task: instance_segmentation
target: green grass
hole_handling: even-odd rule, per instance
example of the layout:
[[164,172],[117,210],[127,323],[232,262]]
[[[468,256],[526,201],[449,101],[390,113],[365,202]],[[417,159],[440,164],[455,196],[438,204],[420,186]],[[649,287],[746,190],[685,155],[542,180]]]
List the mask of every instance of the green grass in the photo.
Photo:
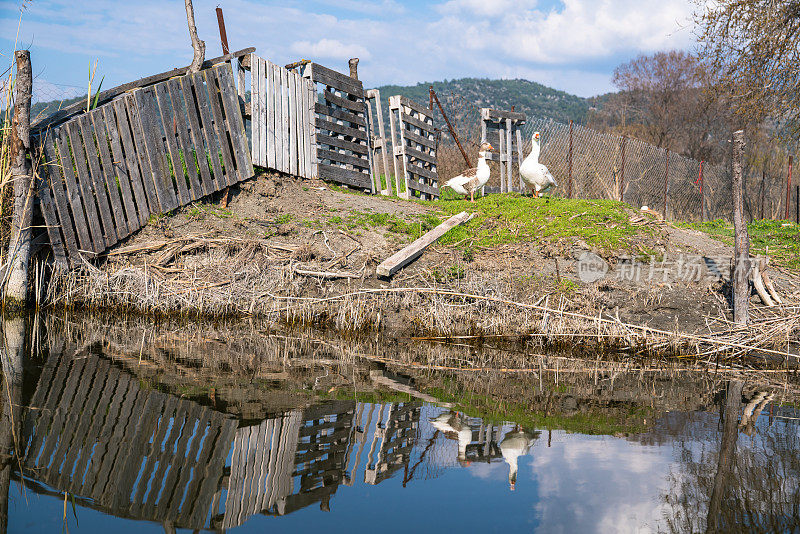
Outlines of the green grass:
[[[750,255],[764,255],[768,253],[774,263],[780,266],[793,269],[800,269],[800,225],[784,220],[757,220],[748,224],[748,233],[750,240]],[[680,226],[695,229],[706,233],[728,244],[733,245],[734,230],[733,225],[721,219],[697,223],[679,223]]]

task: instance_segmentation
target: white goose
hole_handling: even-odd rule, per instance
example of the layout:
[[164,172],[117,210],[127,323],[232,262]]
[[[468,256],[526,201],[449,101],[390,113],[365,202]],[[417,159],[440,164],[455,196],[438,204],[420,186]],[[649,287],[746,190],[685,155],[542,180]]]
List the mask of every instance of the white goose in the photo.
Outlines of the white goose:
[[518,457],[527,454],[531,446],[540,433],[538,432],[532,433],[521,429],[515,426],[515,429],[507,433],[499,445],[502,454],[504,459],[510,466],[509,477],[509,484],[512,491],[515,489],[518,467]]
[[526,184],[532,188],[533,195],[538,197],[540,193],[548,190],[558,185],[554,178],[545,165],[538,162],[540,151],[540,145],[539,141],[540,135],[539,131],[533,134],[531,152],[520,165],[519,170],[521,178]]
[[487,142],[483,142],[480,147],[477,167],[468,169],[459,175],[448,180],[445,184],[458,193],[466,196],[469,195],[471,202],[474,202],[474,192],[479,189],[487,183],[490,177],[490,169],[486,161],[486,153],[495,149]]
[[465,417],[457,412],[444,412],[431,420],[431,425],[438,430],[444,433],[447,438],[457,440],[458,444],[458,454],[457,458],[460,463],[464,464],[466,460],[466,452],[467,446],[472,442],[472,430]]

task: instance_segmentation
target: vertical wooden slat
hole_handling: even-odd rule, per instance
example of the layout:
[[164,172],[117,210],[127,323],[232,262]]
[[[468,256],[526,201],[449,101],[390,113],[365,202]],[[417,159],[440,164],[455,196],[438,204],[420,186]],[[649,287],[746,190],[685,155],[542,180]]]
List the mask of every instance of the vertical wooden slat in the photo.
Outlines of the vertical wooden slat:
[[116,227],[117,234],[120,239],[129,235],[134,230],[130,230],[126,220],[120,193],[120,188],[115,174],[110,152],[108,136],[106,130],[105,117],[102,108],[95,110],[88,114],[92,124],[98,147],[102,166],[102,173],[111,206]]
[[186,205],[192,200],[187,186],[187,181],[176,137],[177,119],[173,122],[173,117],[177,114],[177,110],[173,109],[171,114],[171,102],[166,82],[162,82],[154,86],[154,92],[163,127],[170,159],[172,163],[172,172],[177,189],[177,199],[180,205]]
[[296,176],[298,171],[297,150],[297,140],[296,117],[297,110],[296,89],[296,74],[287,70],[288,121],[289,159],[289,173]]
[[216,177],[212,176],[206,150],[203,143],[205,135],[201,127],[201,115],[199,99],[203,98],[197,93],[202,87],[198,90],[194,85],[194,79],[188,76],[180,77],[180,84],[186,107],[186,109],[191,136],[191,140],[194,144],[194,152],[193,159],[197,162],[201,179],[201,186],[203,195],[211,194],[217,190]]
[[224,182],[221,182],[223,187],[233,185],[238,182],[238,174],[235,161],[226,131],[225,120],[221,103],[220,94],[217,78],[217,73],[219,69],[214,68],[202,71],[206,82],[213,119],[213,131],[221,151],[224,164]]
[[282,70],[278,65],[273,65],[274,73],[275,114],[276,159],[275,168],[285,173],[284,160],[283,155],[284,151],[283,140],[284,140],[283,131],[284,120],[283,115],[283,89],[284,81],[281,75]]
[[[192,144],[187,126],[187,118],[190,114],[184,105],[184,98],[186,95],[182,93],[180,82],[176,79],[172,79],[166,82],[170,100],[176,121],[178,133],[178,141],[189,176],[190,194],[190,199],[195,200],[206,194],[203,189],[198,174],[197,162],[195,158],[194,148]],[[202,146],[202,138],[200,138],[199,145]]]
[[250,54],[251,76],[251,153],[254,164],[262,167],[266,166],[262,158],[263,141],[262,140],[262,111],[260,103],[260,97],[262,90],[261,61],[259,57],[254,54]]
[[309,79],[309,102],[308,106],[309,116],[308,126],[310,133],[310,143],[309,147],[311,163],[311,177],[314,178],[318,177],[318,156],[317,152],[318,146],[317,142],[316,121],[316,114],[315,107],[317,100],[317,96],[316,85],[313,81]]
[[127,227],[127,235],[138,229],[141,225],[133,195],[131,179],[127,171],[120,143],[120,139],[112,105],[105,105],[93,114],[93,121],[99,140],[101,136],[106,142],[101,144],[101,152],[107,185],[111,189],[119,196],[124,209]]
[[83,486],[84,496],[100,495],[105,482],[98,478],[105,461],[113,460],[117,448],[109,443],[109,437],[117,421],[122,399],[131,385],[130,377],[112,366],[107,381],[108,396],[104,395],[108,402],[105,406],[105,410],[99,412],[102,417],[102,425],[97,434],[97,441],[86,469]]
[[[88,162],[88,166],[89,174],[97,203],[104,232],[107,247],[111,246],[116,243],[118,239],[108,195],[100,168],[97,149],[89,120],[85,114],[76,119],[83,140],[85,161]],[[79,169],[83,169],[80,162],[78,165]]]
[[66,251],[69,257],[69,262],[80,262],[77,242],[75,234],[73,230],[73,220],[68,208],[67,202],[68,198],[64,190],[61,174],[59,170],[60,166],[57,159],[55,149],[55,133],[50,131],[43,145],[45,157],[45,168],[47,173],[49,189],[52,191],[52,195],[58,215],[58,222],[60,230],[64,237]]
[[287,173],[291,172],[289,137],[289,125],[290,121],[289,112],[289,91],[288,70],[279,67],[281,83],[280,89],[281,93],[281,113],[282,159],[282,170]]
[[163,129],[158,120],[157,102],[153,86],[140,89],[133,92],[134,101],[139,114],[139,120],[142,129],[144,145],[146,149],[156,193],[162,212],[168,212],[178,207],[178,201],[163,146],[162,140],[164,136]]
[[[522,163],[524,158],[523,153],[523,145],[521,135],[520,127],[519,123],[515,124],[515,129],[517,148],[517,152],[518,168]],[[520,174],[519,183],[519,189],[521,193],[525,193],[525,187]]]
[[[95,201],[91,180],[86,167],[85,155],[76,122],[71,122],[66,124],[62,131],[63,142],[60,146],[62,157],[62,165],[65,157],[70,158],[70,146],[74,156],[74,160],[81,200],[86,212],[86,220],[92,239],[92,246],[90,250],[97,253],[102,252],[106,246]],[[67,159],[68,164],[72,169],[72,163]],[[67,139],[69,139],[69,145],[67,145]]]
[[157,171],[152,170],[146,146],[140,114],[133,96],[129,94],[125,98],[125,105],[127,109],[127,117],[133,133],[133,143],[135,146],[133,153],[139,163],[140,173],[146,194],[150,214],[162,213],[168,210],[160,204],[156,188],[154,176]]
[[225,114],[225,123],[227,127],[239,177],[239,181],[250,178],[254,175],[252,160],[247,145],[245,127],[240,107],[236,98],[230,69],[227,64],[214,69]]
[[[129,181],[136,207],[139,223],[138,227],[144,226],[148,221],[150,214],[150,209],[142,178],[142,174],[139,167],[139,159],[136,153],[136,148],[132,137],[126,109],[125,101],[121,99],[113,102],[113,110],[111,104],[105,107],[108,127],[113,130],[114,116],[116,116],[116,132],[111,131],[112,149],[118,174],[121,181]],[[122,186],[124,191],[126,186]]]
[[217,191],[223,189],[226,183],[220,160],[220,148],[218,144],[218,139],[215,133],[209,99],[210,97],[209,92],[213,91],[210,87],[207,93],[203,77],[200,73],[196,73],[191,76],[192,87],[193,86],[202,123],[201,128],[205,139],[208,152],[207,156],[211,163],[214,173],[212,180],[213,187],[213,191]]
[[271,62],[267,61],[265,67],[267,77],[267,81],[265,90],[266,104],[266,134],[267,164],[270,168],[276,168],[276,151],[275,128],[276,104],[274,66]]

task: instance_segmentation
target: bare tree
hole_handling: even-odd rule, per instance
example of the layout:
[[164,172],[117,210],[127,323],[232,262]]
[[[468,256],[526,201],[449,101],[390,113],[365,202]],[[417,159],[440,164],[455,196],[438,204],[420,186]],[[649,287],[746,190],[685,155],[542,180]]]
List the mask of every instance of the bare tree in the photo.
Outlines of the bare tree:
[[728,97],[732,107],[744,124],[760,123],[767,116],[781,117],[786,133],[797,135],[800,131],[800,77],[800,0],[717,0],[712,3],[702,2],[695,16],[699,29],[698,40],[701,46],[699,56],[708,71],[714,73],[714,87],[720,94]]
[[196,28],[192,0],[185,0],[185,5],[187,16],[189,32],[194,53],[192,62],[189,68],[189,72],[192,73],[198,72],[201,68],[205,58],[205,42],[199,39]]

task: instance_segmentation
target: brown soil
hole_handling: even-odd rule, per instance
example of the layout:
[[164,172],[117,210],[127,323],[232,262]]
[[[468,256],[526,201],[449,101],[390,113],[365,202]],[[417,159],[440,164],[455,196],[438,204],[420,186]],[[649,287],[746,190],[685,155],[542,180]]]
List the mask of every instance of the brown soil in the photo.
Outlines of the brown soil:
[[[130,252],[113,255],[85,280],[64,282],[52,297],[55,302],[93,307],[123,307],[148,312],[249,315],[263,315],[287,309],[286,303],[351,293],[361,288],[434,287],[526,303],[538,303],[595,316],[600,313],[626,322],[674,331],[694,332],[706,329],[708,317],[730,316],[725,294],[731,248],[701,233],[656,222],[656,237],[649,237],[670,261],[685,255],[702,255],[699,280],[689,281],[658,271],[652,276],[646,264],[638,280],[624,280],[633,269],[617,260],[605,279],[586,285],[577,276],[577,259],[590,248],[584,243],[523,243],[476,251],[468,258],[460,248],[433,246],[389,282],[375,277],[375,266],[410,241],[410,236],[380,226],[350,227],[338,221],[357,213],[388,213],[411,223],[434,209],[414,202],[342,192],[323,182],[268,174],[231,188],[227,210],[219,209],[219,196],[186,207],[154,221],[115,249]],[[492,305],[478,306],[380,294],[371,296],[369,305],[335,302],[322,314],[338,328],[387,328],[406,333],[506,333],[539,329],[541,320],[524,314],[513,318],[496,316],[501,311]],[[302,270],[348,273],[353,277],[330,280],[304,274]],[[776,281],[779,291],[791,290],[787,276],[779,274]],[[316,312],[306,309],[299,313],[303,319],[317,320]],[[152,243],[165,243],[161,248],[146,250]],[[717,270],[722,278],[705,276]]]

